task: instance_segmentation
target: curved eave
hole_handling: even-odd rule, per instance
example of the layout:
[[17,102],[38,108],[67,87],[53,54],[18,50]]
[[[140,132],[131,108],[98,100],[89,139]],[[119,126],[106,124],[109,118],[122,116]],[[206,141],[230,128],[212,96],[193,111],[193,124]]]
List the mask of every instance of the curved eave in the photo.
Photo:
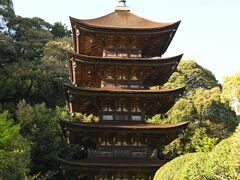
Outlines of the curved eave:
[[152,96],[152,95],[157,96],[159,95],[160,96],[164,94],[172,94],[170,93],[177,94],[181,94],[184,92],[185,88],[186,87],[182,87],[173,89],[169,89],[151,90],[140,90],[126,89],[108,88],[96,88],[82,87],[78,87],[65,83],[64,86],[66,89],[71,91],[71,93],[77,94],[81,94],[85,93],[91,95],[89,94],[94,94],[95,96],[110,95],[108,96],[115,95],[123,96],[134,95],[139,95]]
[[152,131],[156,130],[158,132],[169,130],[169,131],[180,130],[187,128],[189,122],[187,122],[176,124],[155,124],[147,123],[123,122],[104,122],[92,123],[74,122],[72,121],[60,120],[60,123],[62,127],[70,128],[88,129],[97,130],[97,129],[102,131],[109,130],[154,130]]
[[77,26],[78,26],[78,28],[86,31],[95,32],[110,33],[108,32],[131,33],[147,33],[145,34],[152,33],[158,33],[170,31],[176,31],[181,22],[182,21],[178,21],[173,23],[166,23],[166,25],[158,27],[143,28],[145,27],[139,28],[121,27],[111,27],[97,26],[88,24],[82,20],[71,17],[70,16],[70,20],[72,27]]
[[183,54],[178,55],[176,56],[164,58],[155,58],[157,59],[149,58],[106,58],[102,57],[90,56],[79,54],[73,52],[67,51],[67,54],[69,58],[73,58],[73,61],[89,64],[93,64],[110,65],[141,65],[148,66],[168,64],[177,63],[177,65],[180,61],[183,55]]
[[[163,160],[153,159],[147,159],[127,158],[117,158],[91,158],[79,160],[66,160],[58,158],[58,160],[65,168],[68,167],[72,169],[86,169],[91,168],[91,171],[94,171],[93,167],[97,167],[99,171],[99,169],[109,168],[111,169],[115,168],[119,170],[118,168],[122,168],[126,169],[133,168],[140,168],[144,171],[146,170],[141,168],[144,168],[142,167],[149,168],[158,168],[166,163],[168,161]],[[156,170],[151,170],[154,171]]]

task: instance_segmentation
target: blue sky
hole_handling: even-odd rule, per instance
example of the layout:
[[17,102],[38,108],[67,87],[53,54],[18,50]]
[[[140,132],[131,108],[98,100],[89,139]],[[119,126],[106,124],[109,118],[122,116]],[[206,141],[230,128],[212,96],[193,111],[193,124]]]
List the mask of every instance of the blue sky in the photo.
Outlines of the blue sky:
[[[173,56],[181,53],[185,53],[183,59],[192,59],[198,62],[199,64],[212,71],[220,82],[222,81],[222,77],[235,74],[238,71],[240,71],[240,59],[237,54],[240,50],[240,0],[164,0],[127,0],[127,4],[132,12],[143,17],[156,21],[165,22],[171,22],[181,20],[182,22],[167,52],[164,56]],[[25,17],[39,17],[51,23],[59,21],[69,26],[69,16],[72,16],[81,19],[95,18],[114,11],[117,1],[118,0],[64,0],[13,0],[15,10],[16,14]]]

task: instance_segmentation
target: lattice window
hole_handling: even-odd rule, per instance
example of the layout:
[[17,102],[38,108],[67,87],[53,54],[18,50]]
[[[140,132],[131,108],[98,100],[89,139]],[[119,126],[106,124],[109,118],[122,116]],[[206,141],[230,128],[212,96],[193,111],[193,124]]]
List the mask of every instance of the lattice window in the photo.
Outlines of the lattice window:
[[141,58],[141,53],[130,53],[129,57],[134,58]]
[[133,117],[132,115],[132,120],[135,121],[141,121],[142,120],[142,116],[140,116],[134,115]]
[[124,114],[116,114],[116,120],[118,121],[125,120],[129,120],[129,116]]
[[103,53],[103,57],[116,57],[116,52],[112,51],[104,50]]
[[117,53],[117,57],[127,58],[128,57],[128,53]]
[[140,88],[140,86],[138,85],[132,85],[129,87],[136,89]]
[[113,115],[103,115],[103,120],[113,120]]
[[124,85],[121,84],[116,86],[119,88],[128,88],[128,85]]

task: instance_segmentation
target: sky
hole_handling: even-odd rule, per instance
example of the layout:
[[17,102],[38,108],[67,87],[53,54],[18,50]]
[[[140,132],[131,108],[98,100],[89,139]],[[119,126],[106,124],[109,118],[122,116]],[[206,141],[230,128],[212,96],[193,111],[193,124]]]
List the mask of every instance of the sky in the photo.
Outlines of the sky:
[[[130,8],[131,12],[138,15],[151,20],[161,22],[173,22],[181,20],[181,23],[173,40],[167,51],[164,55],[164,57],[174,56],[179,54],[184,53],[183,59],[194,60],[199,64],[213,72],[217,79],[221,82],[223,77],[233,75],[240,70],[240,59],[237,54],[240,50],[240,0],[155,0],[127,0],[127,4]],[[117,0],[38,0],[13,0],[15,13],[23,17],[39,17],[50,23],[61,22],[65,24],[70,28],[69,15],[79,19],[87,19],[96,18],[105,15],[114,11],[117,3]]]

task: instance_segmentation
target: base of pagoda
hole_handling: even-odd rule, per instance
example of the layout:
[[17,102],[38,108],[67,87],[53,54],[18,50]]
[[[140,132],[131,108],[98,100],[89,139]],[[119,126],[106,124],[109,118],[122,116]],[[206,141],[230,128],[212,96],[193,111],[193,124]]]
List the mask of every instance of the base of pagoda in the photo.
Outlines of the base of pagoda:
[[143,180],[141,179],[148,180],[152,180],[157,170],[168,161],[155,159],[137,158],[86,158],[88,159],[76,160],[68,160],[58,159],[63,169],[67,171],[70,170],[76,175],[76,179],[102,180]]

